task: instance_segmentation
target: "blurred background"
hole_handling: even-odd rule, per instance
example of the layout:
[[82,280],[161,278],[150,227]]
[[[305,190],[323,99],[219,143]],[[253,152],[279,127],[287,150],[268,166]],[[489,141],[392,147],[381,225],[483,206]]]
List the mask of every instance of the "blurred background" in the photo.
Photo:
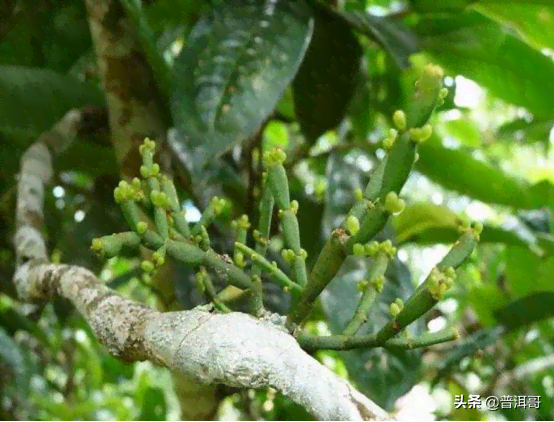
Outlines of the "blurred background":
[[[189,394],[169,372],[148,362],[126,365],[109,356],[71,305],[60,300],[31,306],[18,301],[11,279],[15,268],[13,242],[17,176],[21,154],[71,109],[80,109],[86,116],[73,145],[55,155],[53,183],[45,199],[45,228],[52,261],[86,266],[120,293],[162,310],[189,309],[207,300],[195,287],[193,270],[171,261],[151,284],[140,278],[139,257],[131,255],[101,261],[89,248],[93,238],[126,229],[112,196],[119,178],[138,174],[137,147],[146,135],[166,142],[160,157],[163,169],[174,177],[189,221],[196,221],[212,196],[226,197],[229,205],[212,228],[212,246],[220,253],[232,253],[233,237],[229,221],[245,213],[255,222],[261,177],[260,152],[279,145],[286,153],[292,199],[298,200],[302,242],[310,265],[334,227],[341,223],[354,200],[354,189],[364,187],[374,166],[385,154],[381,144],[392,126],[392,112],[403,108],[425,63],[440,64],[450,93],[431,120],[435,134],[419,148],[419,158],[401,195],[408,207],[387,225],[379,237],[392,239],[399,252],[387,275],[390,281],[365,330],[377,329],[388,319],[388,304],[396,297],[407,298],[456,239],[459,219],[482,221],[484,228],[477,250],[459,272],[458,282],[437,307],[409,328],[411,334],[453,326],[461,332],[459,341],[406,352],[375,350],[315,353],[316,358],[358,387],[366,395],[403,420],[551,420],[554,413],[554,247],[552,216],[554,209],[554,7],[550,1],[440,0],[261,1],[127,0],[4,0],[0,5],[0,326],[0,418],[7,420],[157,420],[200,419],[243,420],[309,420],[309,414],[272,390],[240,391],[222,388]],[[307,326],[314,334],[337,332],[354,310],[358,296],[356,286],[365,264],[350,259],[323,295]],[[264,284],[266,307],[276,312],[286,313],[290,298],[269,281]],[[456,396],[481,395],[481,409],[454,405]],[[283,240],[274,226],[270,252],[278,262]],[[499,397],[498,410],[487,410],[484,397]],[[231,294],[226,299],[238,311],[244,304]],[[540,405],[534,406],[528,396],[540,397]]]

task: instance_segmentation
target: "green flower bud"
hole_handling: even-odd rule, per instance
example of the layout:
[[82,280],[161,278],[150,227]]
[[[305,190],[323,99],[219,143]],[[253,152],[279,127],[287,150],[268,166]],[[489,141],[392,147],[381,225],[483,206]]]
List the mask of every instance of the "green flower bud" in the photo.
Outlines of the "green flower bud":
[[427,140],[432,135],[433,131],[432,126],[428,123],[427,122],[420,130],[420,137],[419,142],[423,142]]
[[401,311],[401,310],[397,303],[391,303],[389,307],[390,312],[394,319]]
[[357,201],[362,201],[363,199],[363,192],[360,188],[356,188],[354,192],[354,196]]
[[140,168],[140,175],[145,179],[150,177],[151,175],[150,169],[147,166],[143,165]]
[[475,222],[472,224],[472,228],[476,236],[479,236],[481,233],[483,229],[483,224],[480,222]]
[[141,268],[144,272],[149,273],[153,272],[155,268],[153,263],[151,261],[145,260],[141,262]]
[[389,212],[394,214],[399,213],[403,211],[405,207],[405,203],[403,199],[398,198],[398,196],[395,192],[391,191],[386,195],[385,200],[384,208]]
[[102,252],[104,248],[104,243],[102,239],[98,238],[94,238],[92,241],[91,245],[91,249],[94,251],[98,252]]
[[146,222],[142,221],[137,224],[136,231],[139,235],[143,235],[146,231],[148,229],[148,225]]
[[289,263],[293,263],[296,259],[296,255],[295,255],[294,251],[293,251],[289,249],[283,249],[281,252],[283,259]]
[[345,222],[345,226],[351,235],[355,235],[359,230],[360,228],[360,224],[358,218],[352,215],[351,215],[349,216],[348,216]]
[[378,293],[382,292],[384,285],[385,279],[384,275],[380,275],[375,277],[370,281],[375,289]]
[[141,188],[141,182],[139,178],[135,177],[136,178],[133,178],[131,185],[134,189],[138,189],[137,190]]
[[380,249],[380,245],[379,244],[377,241],[371,241],[371,242],[365,245],[366,254],[369,256],[373,257],[376,256]]
[[400,309],[401,310],[403,309],[404,305],[404,303],[402,299],[401,298],[397,298],[394,303],[396,303]]
[[364,292],[368,285],[368,282],[365,280],[360,280],[357,284],[357,290],[360,292]]
[[385,150],[389,150],[393,147],[394,143],[395,140],[391,138],[385,138],[382,145]]
[[292,200],[291,203],[291,207],[290,209],[293,214],[296,214],[298,210],[299,206],[299,204],[297,200]]
[[145,152],[153,152],[155,151],[156,143],[148,138],[145,138],[143,144],[139,147],[139,151],[141,155],[144,155]]
[[355,243],[353,246],[353,254],[357,256],[361,256],[365,255],[365,246],[359,243]]
[[152,166],[151,171],[151,176],[154,177],[158,175],[160,171],[160,168],[158,164],[156,163],[155,162]]
[[401,110],[398,110],[394,112],[393,117],[393,121],[398,130],[403,131],[406,129],[407,122],[405,113]]
[[234,253],[234,261],[236,265],[240,268],[243,268],[246,264],[244,259],[244,255],[242,252],[238,251]]

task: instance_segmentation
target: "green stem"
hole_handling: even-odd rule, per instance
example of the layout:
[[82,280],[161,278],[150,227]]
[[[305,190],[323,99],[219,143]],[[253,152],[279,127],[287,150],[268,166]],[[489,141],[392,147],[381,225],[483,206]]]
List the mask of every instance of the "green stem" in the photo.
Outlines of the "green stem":
[[383,276],[386,270],[389,258],[387,253],[385,251],[381,251],[377,257],[374,264],[369,272],[367,279],[368,285],[365,289],[359,302],[356,311],[346,326],[343,331],[343,335],[352,335],[356,333],[367,320],[370,309],[378,293],[377,287],[371,283],[379,277]]
[[[271,191],[265,182],[259,208],[258,234],[260,238],[256,245],[256,253],[266,261],[264,257],[267,251],[269,240],[274,203],[275,202]],[[263,292],[261,279],[262,267],[261,263],[254,261],[254,265],[252,271],[254,288],[249,297],[250,307],[254,315],[260,315],[263,311]]]
[[252,249],[241,243],[235,243],[235,247],[246,255],[252,260],[254,265],[259,268],[263,268],[272,278],[276,282],[284,287],[298,292],[302,291],[302,287],[293,281],[281,270],[275,265],[271,263],[264,257]]
[[[435,306],[440,298],[436,293],[432,285],[433,281],[432,276],[434,271],[432,271],[421,286],[411,295],[398,315],[384,326],[381,329],[376,335],[377,341],[382,342],[386,341],[395,335],[414,321],[422,316]],[[449,267],[454,268],[462,264],[465,259],[471,254],[477,242],[477,235],[471,231],[463,235],[454,245],[449,252],[436,267],[440,272]]]
[[432,333],[424,333],[420,337],[413,339],[390,339],[386,341],[380,341],[374,334],[364,336],[334,335],[321,337],[303,333],[296,334],[296,339],[301,347],[306,351],[310,352],[322,349],[329,350],[340,350],[365,349],[380,347],[391,349],[396,349],[407,350],[434,345],[455,340],[459,338],[458,332],[451,327],[446,329]]
[[287,324],[290,326],[301,323],[307,316],[317,298],[333,278],[340,268],[346,257],[344,246],[348,240],[348,236],[343,229],[336,229],[324,246],[318,257],[307,284],[304,289],[297,304],[290,309],[287,319]]

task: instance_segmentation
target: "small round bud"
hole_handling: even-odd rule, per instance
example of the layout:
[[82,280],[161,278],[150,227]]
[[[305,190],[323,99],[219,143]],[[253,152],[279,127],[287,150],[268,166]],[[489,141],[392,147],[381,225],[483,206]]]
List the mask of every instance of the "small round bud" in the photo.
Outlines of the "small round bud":
[[400,307],[398,308],[403,309],[404,305],[404,303],[402,299],[401,298],[397,298],[394,303],[395,303]]
[[150,170],[147,166],[143,165],[140,168],[140,175],[145,179],[151,176]]
[[102,251],[104,247],[104,243],[102,239],[98,238],[94,238],[92,241],[91,245],[91,249],[95,251],[100,252]]
[[359,201],[363,200],[363,192],[360,188],[356,188],[354,192],[354,196],[357,201]]
[[380,275],[375,277],[370,281],[375,289],[378,293],[382,292],[384,285],[385,279],[384,275]]
[[355,243],[353,246],[353,254],[357,256],[361,256],[365,255],[365,246],[359,243]]
[[376,241],[372,241],[365,245],[365,251],[368,256],[372,256],[373,258],[379,252],[380,246],[378,242]]
[[393,317],[396,317],[401,311],[401,310],[397,303],[391,303],[389,307],[390,312]]
[[299,206],[299,204],[297,200],[292,200],[291,202],[291,206],[290,210],[291,210],[293,214],[296,214],[298,210]]
[[357,284],[357,290],[360,292],[364,292],[368,285],[368,282],[365,280],[360,280]]
[[234,253],[234,261],[236,265],[240,268],[243,268],[246,264],[244,259],[244,255],[242,252],[238,251]]
[[292,250],[288,249],[283,249],[281,252],[283,259],[289,263],[293,263],[295,261],[296,257],[296,256]]
[[138,223],[137,224],[136,231],[139,235],[143,235],[146,231],[148,227],[148,225],[146,222],[142,221]]
[[391,150],[394,144],[394,139],[392,138],[385,138],[383,141],[382,145],[385,150]]
[[153,263],[151,261],[145,260],[141,262],[141,269],[145,272],[149,273],[153,272],[155,268]]
[[433,132],[432,126],[428,123],[427,122],[420,130],[420,137],[419,142],[423,142],[430,138]]
[[160,171],[160,169],[159,164],[155,163],[152,165],[151,172],[151,176],[154,177],[158,175]]
[[398,110],[394,112],[393,117],[393,121],[398,130],[403,131],[406,129],[407,122],[405,113],[401,110]]
[[386,195],[385,199],[384,208],[389,212],[395,214],[401,212],[405,207],[405,203],[402,199],[398,198],[398,196],[393,190]]
[[348,231],[349,231],[351,235],[355,235],[359,230],[360,228],[360,224],[358,218],[352,215],[351,215],[349,216],[348,216],[345,222],[345,226]]

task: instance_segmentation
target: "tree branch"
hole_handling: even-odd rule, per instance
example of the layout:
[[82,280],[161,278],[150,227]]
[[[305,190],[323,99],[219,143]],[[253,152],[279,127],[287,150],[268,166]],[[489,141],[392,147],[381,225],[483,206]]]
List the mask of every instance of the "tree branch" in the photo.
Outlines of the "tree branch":
[[88,270],[77,266],[50,264],[41,230],[43,215],[44,189],[52,175],[51,154],[48,147],[50,139],[72,139],[75,135],[82,115],[76,111],[70,111],[65,117],[26,151],[21,160],[21,173],[19,178],[15,241],[17,258],[17,268],[14,279],[20,300],[31,301],[60,295],[70,300],[88,322],[96,336],[113,356],[125,361],[150,360],[191,378],[204,385],[224,384],[228,386],[250,388],[273,387],[304,407],[316,417],[325,420],[379,420],[390,418],[383,410],[305,352],[284,328],[284,320],[276,314],[260,319],[238,312],[223,314],[213,313],[204,306],[190,311],[160,313],[142,304],[125,298],[107,287]]

